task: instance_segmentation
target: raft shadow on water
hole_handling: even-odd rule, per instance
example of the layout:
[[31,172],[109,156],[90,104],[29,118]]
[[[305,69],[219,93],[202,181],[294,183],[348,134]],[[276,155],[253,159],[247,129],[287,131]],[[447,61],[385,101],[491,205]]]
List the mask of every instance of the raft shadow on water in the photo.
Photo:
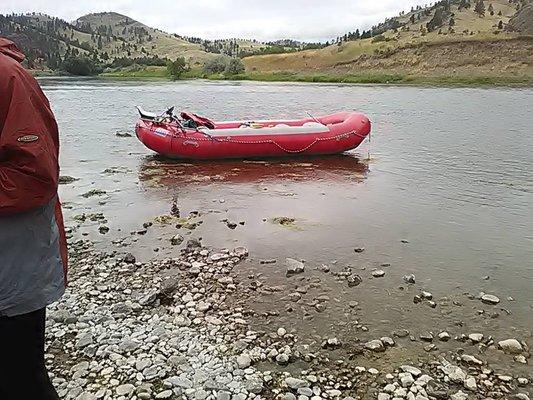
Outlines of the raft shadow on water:
[[279,182],[329,181],[334,182],[360,182],[366,179],[369,171],[368,164],[349,154],[337,155],[274,159],[226,160],[204,161],[178,161],[165,158],[156,155],[146,157],[142,160],[139,170],[139,180],[144,187],[164,187],[169,188],[191,186],[206,184],[253,184]]

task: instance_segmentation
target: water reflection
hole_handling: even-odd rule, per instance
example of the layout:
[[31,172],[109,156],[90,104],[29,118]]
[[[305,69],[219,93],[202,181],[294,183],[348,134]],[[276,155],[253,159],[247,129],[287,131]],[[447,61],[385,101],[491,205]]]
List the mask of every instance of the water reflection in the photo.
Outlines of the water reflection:
[[368,166],[366,162],[350,154],[328,156],[292,158],[288,159],[256,160],[223,160],[190,162],[169,160],[158,156],[148,156],[142,160],[139,170],[139,178],[144,187],[160,186],[168,188],[199,185],[234,184],[248,184],[272,182],[303,182],[308,181],[359,182],[367,178]]

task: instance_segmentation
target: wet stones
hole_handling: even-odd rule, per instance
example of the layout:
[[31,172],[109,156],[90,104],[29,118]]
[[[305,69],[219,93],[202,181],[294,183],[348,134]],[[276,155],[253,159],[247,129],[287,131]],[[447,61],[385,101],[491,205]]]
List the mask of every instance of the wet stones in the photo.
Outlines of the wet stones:
[[495,305],[499,303],[500,301],[500,300],[497,296],[489,294],[485,294],[481,296],[481,301],[486,304]]
[[522,353],[523,349],[523,348],[521,344],[518,340],[514,339],[506,339],[508,340],[503,340],[498,342],[498,347],[506,353],[511,354],[518,354]]
[[295,259],[291,258],[286,258],[286,276],[289,277],[293,276],[297,274],[303,273],[305,269],[305,267],[304,263]]
[[338,339],[334,337],[335,338],[329,338],[322,343],[322,348],[327,349],[332,349],[332,350],[340,348],[342,345],[341,341]]
[[136,262],[136,258],[130,253],[128,253],[124,256],[123,261],[126,263],[130,264],[134,264]]
[[461,356],[461,359],[464,363],[472,365],[477,365],[479,366],[483,365],[483,362],[475,357],[470,355],[465,354]]
[[225,223],[228,228],[233,230],[236,229],[237,225],[237,223],[229,221]]
[[421,334],[420,333],[419,338],[423,341],[428,342],[432,342],[434,338],[433,334],[430,332],[425,332]]
[[62,185],[69,184],[79,180],[79,178],[75,178],[71,176],[66,175],[62,175],[59,177],[58,184]]
[[416,280],[415,275],[413,274],[407,274],[409,275],[404,275],[403,278],[404,282],[408,284],[415,284]]
[[287,377],[284,381],[286,386],[290,388],[290,389],[297,390],[300,388],[306,388],[310,386],[310,383],[305,380],[291,377]]
[[372,276],[376,278],[379,278],[385,276],[385,271],[384,271],[380,269],[372,271]]
[[387,349],[386,348],[384,344],[381,340],[377,339],[366,342],[364,346],[365,348],[374,352],[383,352]]
[[365,251],[365,248],[363,247],[356,247],[355,249],[354,247],[354,252],[357,253],[361,253]]
[[240,258],[244,258],[248,256],[249,252],[247,248],[242,246],[241,246],[234,248],[233,252],[235,255],[236,256]]
[[463,383],[466,378],[466,373],[459,367],[453,365],[449,363],[445,363],[441,368],[444,374],[448,376],[449,379],[453,382],[463,384]]
[[399,329],[394,331],[393,332],[393,336],[400,338],[404,338],[408,336],[409,336],[410,332],[406,329]]
[[350,287],[354,287],[359,285],[362,283],[362,279],[360,275],[354,274],[352,274],[347,277],[348,286]]
[[181,234],[177,234],[170,239],[170,243],[174,246],[180,245],[184,240],[184,238]]
[[472,333],[468,335],[468,337],[474,345],[482,341],[484,336],[483,334],[479,333]]
[[420,376],[422,372],[419,368],[409,365],[403,365],[399,367],[402,371],[410,374],[415,377],[416,377]]

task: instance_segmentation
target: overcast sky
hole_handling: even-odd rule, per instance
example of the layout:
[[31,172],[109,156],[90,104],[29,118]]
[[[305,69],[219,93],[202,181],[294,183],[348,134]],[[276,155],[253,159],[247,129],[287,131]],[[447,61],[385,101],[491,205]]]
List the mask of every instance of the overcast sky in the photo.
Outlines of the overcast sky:
[[357,28],[366,29],[387,17],[391,17],[403,10],[410,10],[411,6],[424,3],[420,0],[184,0],[95,0],[91,1],[75,0],[0,0],[0,14],[11,13],[42,12],[71,21],[85,14],[106,11],[113,11],[127,15],[150,26],[159,28],[168,32],[211,39],[220,38],[256,38],[260,40],[270,40],[286,38],[310,41],[327,40]]

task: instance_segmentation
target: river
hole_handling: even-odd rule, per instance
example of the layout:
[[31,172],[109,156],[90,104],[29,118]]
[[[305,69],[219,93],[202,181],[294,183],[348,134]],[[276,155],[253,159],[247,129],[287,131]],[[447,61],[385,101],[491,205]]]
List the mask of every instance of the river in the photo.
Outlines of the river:
[[[170,255],[177,250],[167,242],[177,229],[171,225],[139,236],[143,223],[168,212],[175,198],[183,216],[198,210],[203,223],[192,231],[181,231],[214,247],[245,245],[252,255],[241,273],[243,281],[251,275],[265,286],[294,290],[299,285],[313,286],[313,279],[322,283],[315,295],[328,295],[333,299],[327,311],[309,319],[305,310],[278,317],[286,324],[303,324],[311,335],[321,336],[340,323],[348,337],[354,316],[346,312],[347,301],[359,301],[359,322],[375,332],[390,333],[392,328],[416,327],[415,332],[447,330],[454,334],[483,330],[495,336],[531,338],[533,322],[533,152],[532,89],[411,87],[319,84],[185,81],[181,82],[90,80],[46,78],[40,80],[57,116],[61,132],[61,173],[80,179],[60,189],[68,224],[77,236],[89,236],[105,249],[116,249],[110,241],[120,239],[140,260]],[[132,132],[137,118],[135,104],[156,112],[172,105],[215,119],[293,118],[355,109],[368,115],[373,124],[372,137],[351,153],[332,157],[252,161],[178,162],[160,159],[133,137],[116,137],[116,132]],[[300,282],[286,283],[284,257],[305,259],[307,271]],[[286,306],[283,292],[248,298],[260,310]],[[339,278],[321,271],[323,263],[338,273],[350,268],[363,278],[363,284],[351,289]],[[111,232],[101,235],[96,222],[74,223],[72,216],[96,211],[104,214]],[[437,309],[411,301],[420,288],[432,292]],[[499,305],[487,307],[476,298],[480,292],[492,293],[502,299]],[[416,289],[403,283],[403,275],[416,274]],[[295,218],[290,227],[273,223],[275,217]],[[80,195],[96,188],[107,194],[86,198]],[[371,276],[376,268],[386,272],[382,279]],[[238,223],[236,229],[228,229],[224,219]],[[277,259],[275,264],[260,264],[262,259]]]

